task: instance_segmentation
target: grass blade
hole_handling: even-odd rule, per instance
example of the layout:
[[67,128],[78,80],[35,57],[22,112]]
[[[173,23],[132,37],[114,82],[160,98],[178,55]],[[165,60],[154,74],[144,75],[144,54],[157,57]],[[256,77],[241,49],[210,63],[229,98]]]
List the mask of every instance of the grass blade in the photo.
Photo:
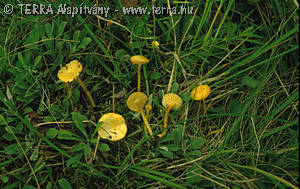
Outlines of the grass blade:
[[132,169],[130,170],[141,176],[143,176],[153,180],[155,180],[164,184],[173,188],[185,189],[187,188],[183,186],[173,182],[167,180],[157,176],[137,170],[132,170]]
[[277,176],[262,170],[254,167],[246,166],[233,163],[230,163],[230,165],[232,165],[236,167],[252,170],[256,172],[260,173],[271,179],[277,180],[278,181],[284,184],[289,187],[293,188],[294,189],[298,189],[298,187],[292,184],[284,179],[281,178]]

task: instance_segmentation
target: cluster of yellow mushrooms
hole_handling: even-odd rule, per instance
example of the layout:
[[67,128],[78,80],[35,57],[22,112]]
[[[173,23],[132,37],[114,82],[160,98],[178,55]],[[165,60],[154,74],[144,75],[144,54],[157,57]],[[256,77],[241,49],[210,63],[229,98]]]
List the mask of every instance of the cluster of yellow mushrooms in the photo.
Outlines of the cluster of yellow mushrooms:
[[[137,92],[133,92],[127,99],[127,105],[130,110],[135,112],[139,112],[141,115],[145,125],[145,133],[151,136],[153,135],[152,129],[148,121],[149,112],[152,108],[150,104],[146,105],[148,98],[146,94],[141,91],[141,85],[140,87],[141,79],[141,66],[149,62],[149,59],[141,55],[135,55],[130,58],[131,62],[138,65],[138,77]],[[99,142],[100,138],[107,139],[112,141],[116,141],[120,140],[125,137],[127,132],[127,128],[125,120],[122,115],[115,113],[106,113],[98,120],[102,123],[98,131],[98,139],[94,155],[95,156],[97,147]],[[77,80],[79,84],[83,89],[87,96],[93,108],[95,104],[91,95],[82,81],[79,77],[80,72],[82,71],[82,67],[81,63],[77,60],[73,60],[64,67],[61,68],[58,73],[58,77],[61,81],[66,83],[67,85],[75,79]],[[183,102],[181,98],[176,94],[172,93],[168,93],[163,96],[162,101],[163,106],[166,110],[164,117],[163,132],[158,135],[160,138],[167,134],[167,124],[169,112],[173,109],[174,111],[180,108]],[[210,87],[207,85],[199,85],[192,90],[190,95],[192,99],[197,101],[204,100],[210,93]],[[144,107],[146,111],[145,114]],[[70,94],[70,91],[67,92]]]

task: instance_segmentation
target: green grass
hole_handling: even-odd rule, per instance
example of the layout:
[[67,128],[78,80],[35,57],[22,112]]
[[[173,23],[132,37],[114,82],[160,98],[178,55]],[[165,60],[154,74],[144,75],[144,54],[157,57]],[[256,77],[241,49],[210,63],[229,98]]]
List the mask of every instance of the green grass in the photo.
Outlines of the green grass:
[[[11,3],[14,7],[13,13],[9,15],[4,13],[4,2],[0,2],[0,155],[0,188],[150,188],[298,188],[299,168],[298,164],[299,108],[299,58],[298,54],[299,10],[297,1],[256,1],[252,0],[236,1],[206,1],[154,1],[155,7],[179,7],[183,5],[193,8],[193,14],[167,14],[124,15],[122,11],[114,12],[126,1],[98,2],[102,6],[108,6],[112,9],[108,16],[77,14],[73,18],[69,15],[24,15],[15,1]],[[125,103],[129,95],[137,90],[137,66],[129,62],[130,56],[141,54],[150,59],[150,63],[142,66],[141,89],[150,99],[148,103],[152,105],[149,120],[155,136],[162,132],[163,120],[165,109],[161,102],[163,95],[169,92],[177,93],[184,100],[180,110],[170,112],[168,123],[168,132],[165,137],[152,139],[145,136],[143,121],[139,113],[131,112]],[[94,161],[93,156],[97,139],[98,120],[104,114],[113,111],[124,116],[128,129],[126,137],[116,143],[101,138]],[[80,76],[96,103],[92,113],[89,100],[77,81],[70,82],[73,107],[68,97],[68,87],[56,77],[58,70],[75,58],[84,65]],[[190,91],[199,84],[208,84],[211,88],[211,93],[205,101],[197,102],[190,98]],[[56,0],[51,7],[56,10],[60,4],[66,3],[71,7],[71,1]],[[153,6],[149,1],[141,0],[138,5],[149,9]],[[85,0],[81,6],[92,6],[97,2]],[[31,3],[49,5],[47,1],[35,0]],[[154,40],[159,42],[159,50],[151,47]],[[135,0],[125,2],[135,6]],[[75,2],[74,7],[81,5]]]

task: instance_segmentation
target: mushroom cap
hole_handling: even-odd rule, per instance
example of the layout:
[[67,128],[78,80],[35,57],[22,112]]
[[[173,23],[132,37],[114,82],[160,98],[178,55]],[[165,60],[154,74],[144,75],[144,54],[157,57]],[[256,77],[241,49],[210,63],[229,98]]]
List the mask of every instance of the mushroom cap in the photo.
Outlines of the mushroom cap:
[[127,127],[125,121],[125,120],[122,115],[114,113],[106,113],[108,114],[104,114],[99,120],[99,122],[102,121],[103,123],[98,130],[98,134],[100,137],[101,138],[107,139],[113,141],[122,140],[120,139],[124,138],[127,132]]
[[171,93],[166,94],[164,95],[162,100],[162,104],[166,109],[170,106],[172,105],[174,110],[177,110],[182,105],[182,101],[181,96],[180,98],[177,94]]
[[147,58],[141,55],[135,55],[134,57],[133,55],[130,59],[130,61],[134,64],[145,64],[149,62],[150,60]]
[[211,91],[210,87],[207,85],[200,85],[196,87],[191,91],[190,95],[193,100],[198,101],[203,100],[207,98]]
[[57,74],[59,79],[64,82],[70,82],[74,80],[79,74],[82,70],[82,66],[80,62],[77,60],[73,60],[69,63],[65,65],[67,66],[61,68],[58,72],[58,74]]
[[148,99],[147,95],[141,92],[136,92],[132,93],[128,98],[127,101],[127,105],[130,110],[136,112],[140,112],[144,107]]

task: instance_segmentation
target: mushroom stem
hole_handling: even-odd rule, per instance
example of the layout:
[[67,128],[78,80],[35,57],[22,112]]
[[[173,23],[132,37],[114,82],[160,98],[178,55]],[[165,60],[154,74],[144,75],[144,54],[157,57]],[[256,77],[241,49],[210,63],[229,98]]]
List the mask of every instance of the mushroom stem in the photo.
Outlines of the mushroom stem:
[[71,106],[73,111],[75,112],[76,110],[73,103],[72,98],[70,86],[70,85],[68,81],[66,84],[68,96]]
[[165,134],[166,136],[167,131],[166,127],[167,128],[168,115],[171,110],[173,107],[173,105],[170,105],[166,111],[164,118],[164,131],[160,134],[157,135],[160,137],[160,138],[164,136]]
[[153,134],[152,130],[149,123],[143,110],[143,108],[140,112],[145,125],[145,126],[148,130],[150,136],[154,135]]
[[138,84],[137,91],[140,92],[141,90],[140,81],[141,83],[141,78],[140,74],[141,70],[141,64],[138,64]]
[[94,106],[95,108],[95,104],[93,99],[90,93],[86,87],[83,81],[77,76],[76,78],[79,84],[83,89],[87,96],[93,108]]
[[146,118],[148,121],[150,111],[152,108],[153,107],[149,104],[148,103],[145,107],[146,113]]
[[147,121],[149,117],[149,111],[151,110],[147,109],[146,112],[146,117]]
[[93,156],[93,161],[95,158],[96,154],[99,143],[100,139],[100,136],[98,136],[96,145]]

